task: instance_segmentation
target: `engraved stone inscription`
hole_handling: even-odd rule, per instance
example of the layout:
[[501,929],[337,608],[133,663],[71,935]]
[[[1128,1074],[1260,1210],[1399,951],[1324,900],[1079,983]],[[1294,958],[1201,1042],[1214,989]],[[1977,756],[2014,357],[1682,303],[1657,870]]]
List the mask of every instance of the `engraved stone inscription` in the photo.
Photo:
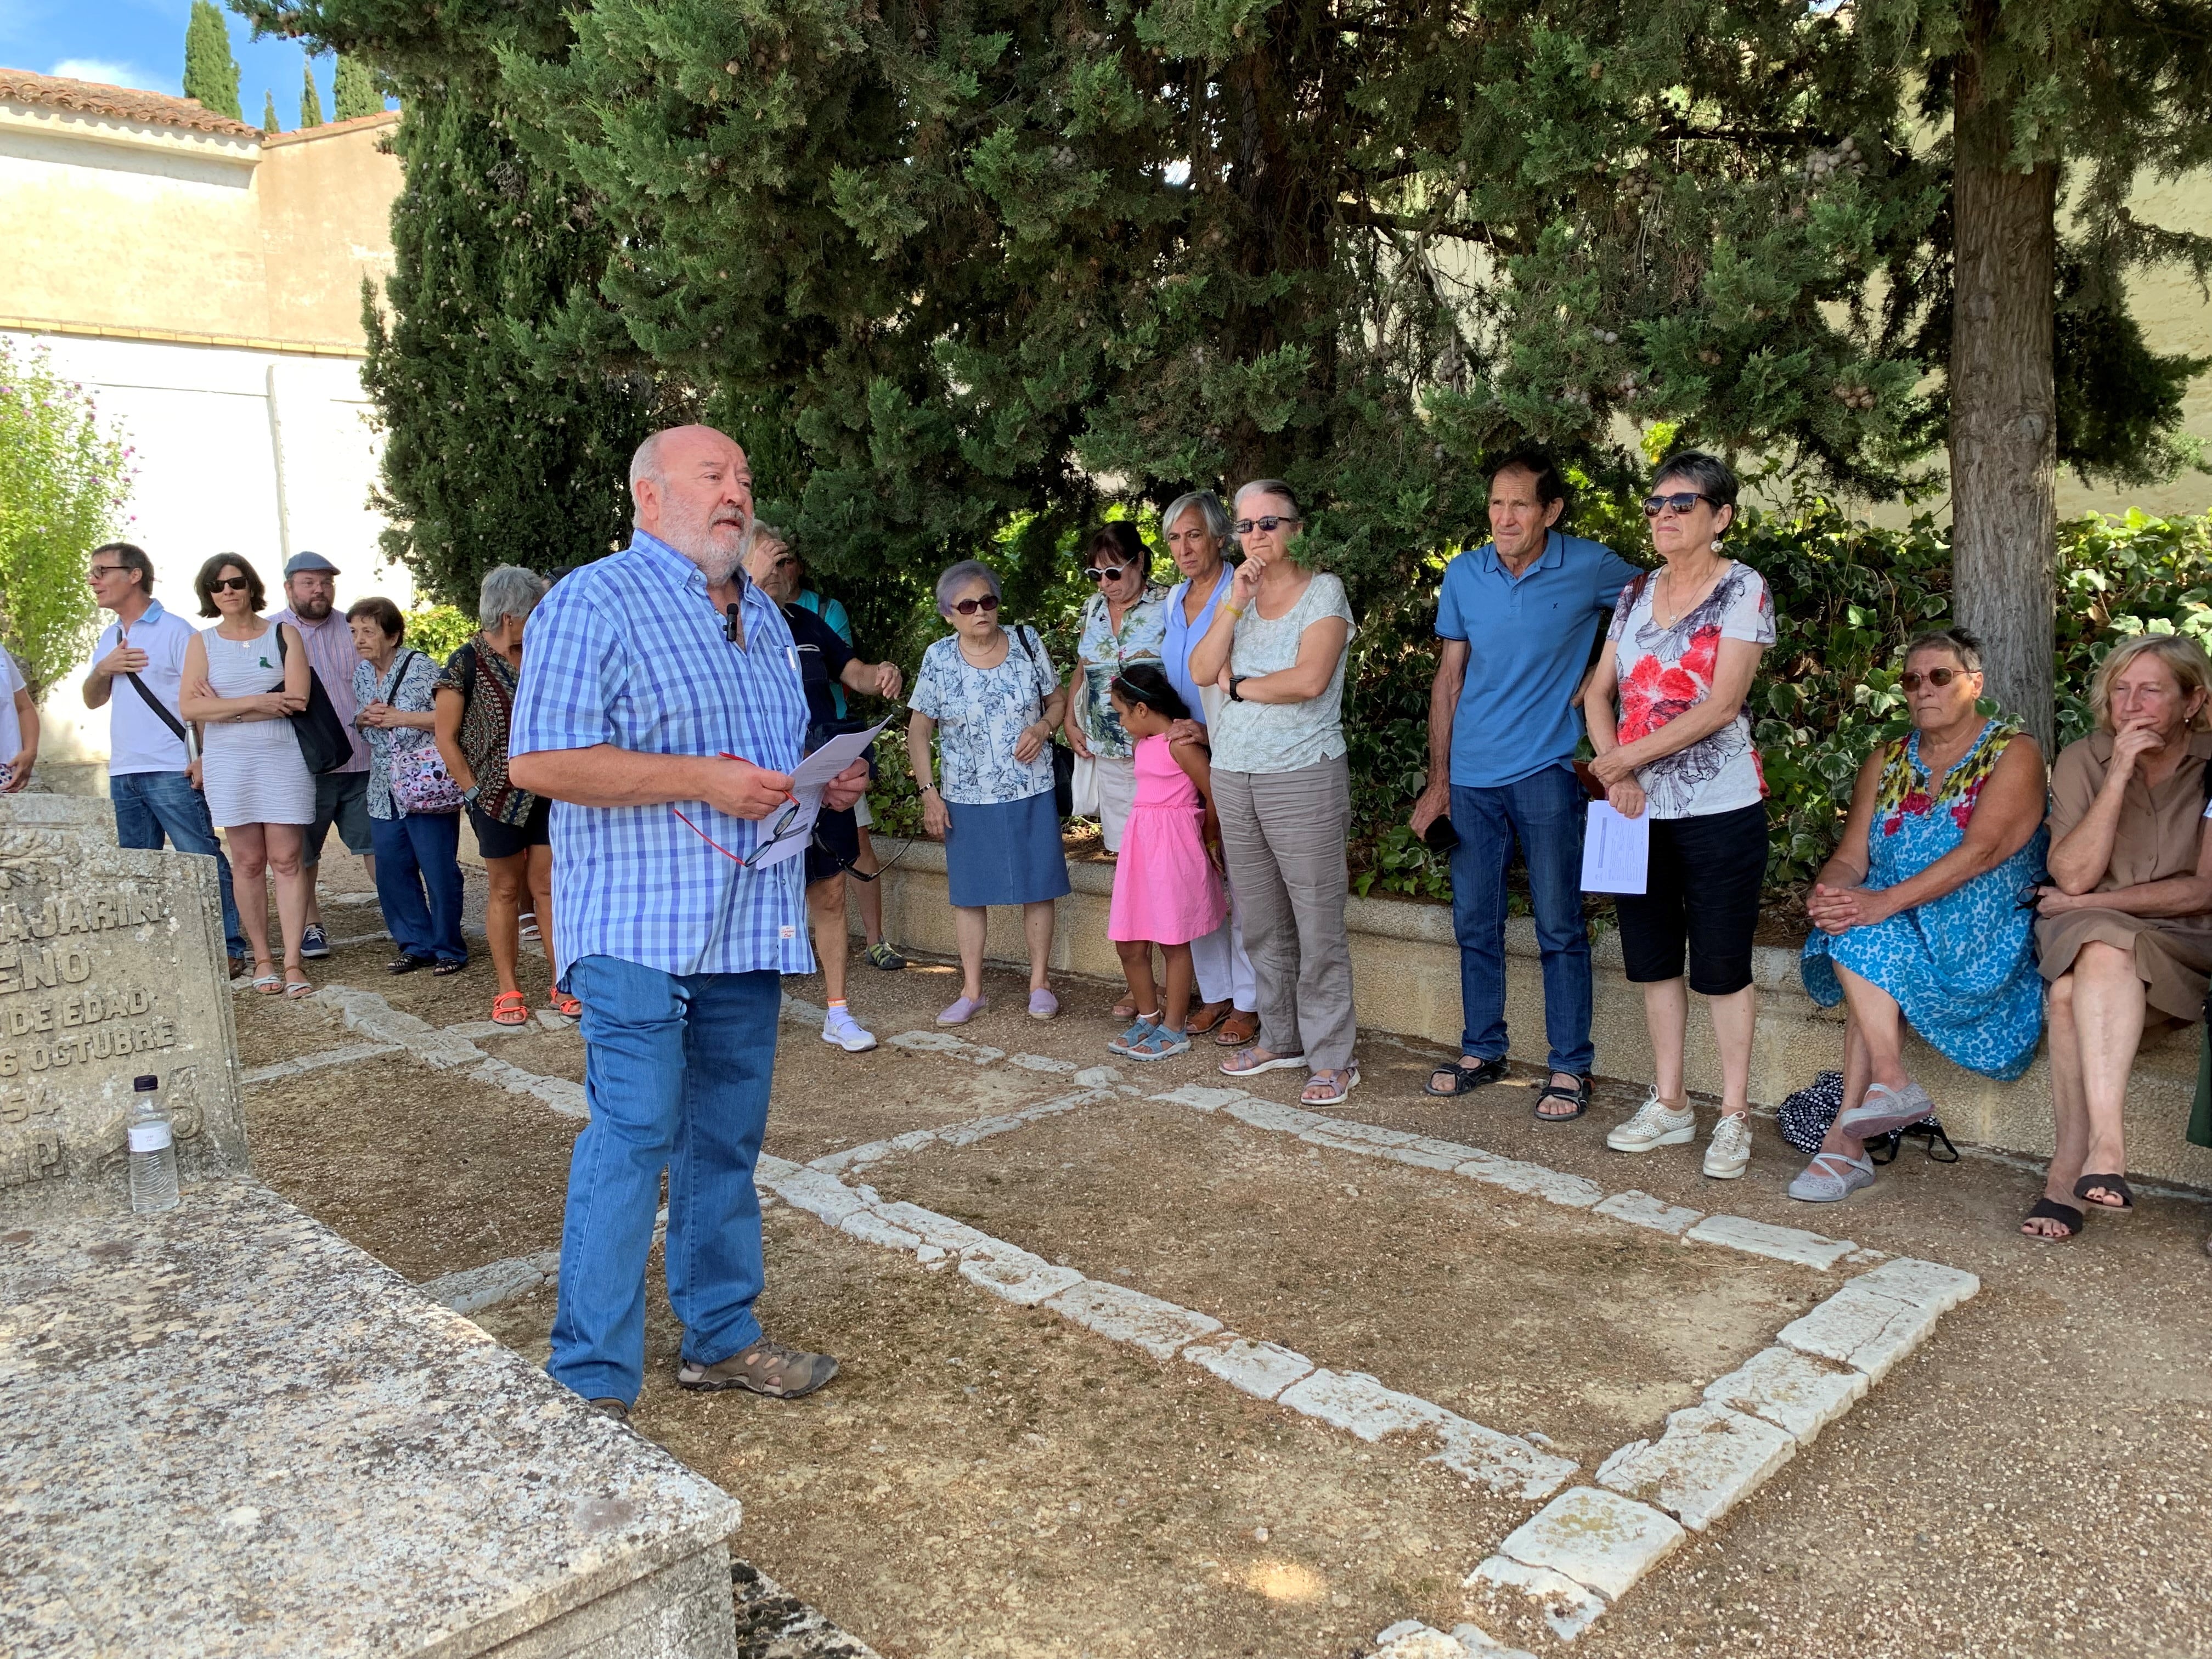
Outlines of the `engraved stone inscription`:
[[95,826],[15,822],[0,805],[0,1220],[126,1209],[124,1130],[137,1074],[155,1073],[174,1121],[180,1176],[186,1185],[246,1170],[246,1158],[214,860],[192,854],[119,848]]

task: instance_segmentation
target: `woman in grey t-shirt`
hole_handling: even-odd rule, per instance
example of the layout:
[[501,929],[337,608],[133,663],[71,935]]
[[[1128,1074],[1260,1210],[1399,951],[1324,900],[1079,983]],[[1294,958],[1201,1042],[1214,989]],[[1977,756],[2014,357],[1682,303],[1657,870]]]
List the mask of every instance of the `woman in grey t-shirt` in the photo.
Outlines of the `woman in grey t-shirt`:
[[1237,492],[1235,528],[1246,556],[1204,637],[1190,653],[1191,678],[1218,684],[1229,697],[1209,727],[1216,801],[1231,878],[1244,904],[1244,931],[1256,972],[1261,1024],[1257,1044],[1222,1062],[1223,1073],[1237,1075],[1304,1066],[1313,1074],[1302,1098],[1310,1105],[1340,1103],[1357,1083],[1352,979],[1345,919],[1350,799],[1340,709],[1347,647],[1357,631],[1340,580],[1300,564],[1288,550],[1304,520],[1287,485],[1261,479]]

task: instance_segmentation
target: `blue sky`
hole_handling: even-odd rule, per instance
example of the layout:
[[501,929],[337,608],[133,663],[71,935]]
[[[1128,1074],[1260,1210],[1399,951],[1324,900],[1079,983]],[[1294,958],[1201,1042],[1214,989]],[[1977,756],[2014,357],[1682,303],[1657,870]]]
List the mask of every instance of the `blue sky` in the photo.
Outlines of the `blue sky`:
[[[0,67],[66,76],[179,95],[190,0],[0,0]],[[297,126],[304,56],[301,44],[270,37],[254,42],[246,21],[225,9],[233,52],[241,68],[240,100],[246,120],[258,125],[265,90],[274,91],[279,125],[288,130]],[[324,118],[332,118],[332,58],[326,55],[313,61]]]

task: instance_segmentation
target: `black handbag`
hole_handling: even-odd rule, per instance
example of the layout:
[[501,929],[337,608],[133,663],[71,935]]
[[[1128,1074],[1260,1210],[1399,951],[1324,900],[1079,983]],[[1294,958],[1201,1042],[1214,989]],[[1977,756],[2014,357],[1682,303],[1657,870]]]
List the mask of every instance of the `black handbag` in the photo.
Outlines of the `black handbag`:
[[[308,771],[316,776],[337,771],[353,759],[350,738],[317,673],[310,664],[307,705],[304,711],[288,715]],[[289,655],[282,623],[275,623],[281,667]]]
[[[1054,790],[1056,815],[1063,820],[1073,815],[1074,754],[1068,745],[1055,737],[1049,740],[1054,777]],[[1033,663],[1037,659],[1027,636],[1032,630],[1017,627],[1013,636],[1021,645],[1026,657]]]

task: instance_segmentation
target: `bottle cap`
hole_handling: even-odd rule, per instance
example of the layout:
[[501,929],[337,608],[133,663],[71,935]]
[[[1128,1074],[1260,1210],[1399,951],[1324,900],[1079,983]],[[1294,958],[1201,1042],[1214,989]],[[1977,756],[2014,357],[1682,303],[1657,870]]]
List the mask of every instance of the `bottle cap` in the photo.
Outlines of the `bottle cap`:
[[159,1086],[159,1076],[153,1074],[143,1074],[134,1078],[134,1091],[137,1092],[146,1092],[157,1091]]

